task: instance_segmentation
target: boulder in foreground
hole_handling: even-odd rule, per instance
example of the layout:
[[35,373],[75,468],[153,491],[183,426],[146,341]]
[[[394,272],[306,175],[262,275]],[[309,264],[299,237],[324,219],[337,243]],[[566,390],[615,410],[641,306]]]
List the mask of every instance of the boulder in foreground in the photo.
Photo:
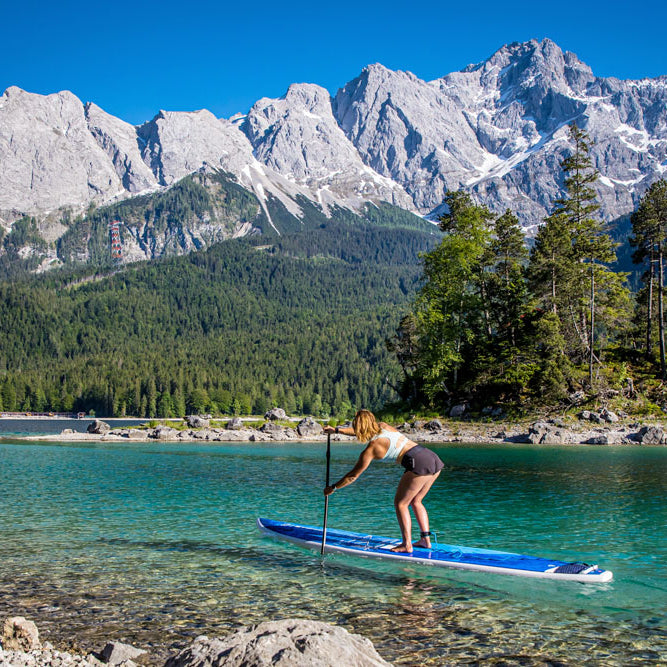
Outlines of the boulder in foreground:
[[272,621],[241,628],[224,639],[210,639],[205,636],[198,637],[190,646],[173,656],[165,663],[165,667],[207,667],[211,666],[250,667],[270,666],[285,667],[373,667],[386,666],[390,664],[383,660],[369,640],[359,635],[348,633],[345,629],[317,621],[288,619],[280,621]]
[[140,656],[146,654],[146,651],[117,641],[106,643],[106,645],[101,654],[104,662],[110,665],[115,666],[120,665],[129,661],[133,661]]
[[1,643],[2,647],[6,650],[23,651],[29,651],[41,648],[38,630],[34,622],[27,619],[21,616],[8,617],[4,622]]

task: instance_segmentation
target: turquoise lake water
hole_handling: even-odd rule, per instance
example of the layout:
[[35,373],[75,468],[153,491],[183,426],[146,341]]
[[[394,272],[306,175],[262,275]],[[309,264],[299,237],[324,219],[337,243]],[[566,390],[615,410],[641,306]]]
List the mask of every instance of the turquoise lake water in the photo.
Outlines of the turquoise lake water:
[[[157,659],[199,634],[224,635],[235,627],[264,620],[297,617],[328,621],[370,638],[384,659],[399,665],[484,664],[666,664],[667,655],[667,448],[433,445],[446,467],[426,501],[439,541],[597,563],[615,574],[614,582],[596,586],[376,562],[335,554],[326,557],[261,536],[254,526],[258,516],[321,526],[326,444],[253,444],[35,443],[8,437],[0,441],[0,532],[0,614],[19,613],[35,620],[44,636],[62,646],[98,651],[108,639],[124,640],[148,649]],[[331,496],[329,526],[398,537],[392,502],[401,467],[375,463],[356,484]],[[349,470],[362,447],[332,442],[332,479]]]

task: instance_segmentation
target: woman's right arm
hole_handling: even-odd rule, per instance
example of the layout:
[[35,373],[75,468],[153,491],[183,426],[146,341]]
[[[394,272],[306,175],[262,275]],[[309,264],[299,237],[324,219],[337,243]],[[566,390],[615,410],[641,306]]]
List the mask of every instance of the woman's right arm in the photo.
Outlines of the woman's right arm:
[[330,486],[325,487],[324,492],[325,497],[331,494],[336,490],[352,484],[369,466],[372,461],[376,458],[376,454],[374,445],[368,445],[361,453],[354,467],[336,483]]
[[354,428],[350,427],[343,426],[333,427],[328,425],[323,428],[325,433],[337,433],[351,436],[355,436]]

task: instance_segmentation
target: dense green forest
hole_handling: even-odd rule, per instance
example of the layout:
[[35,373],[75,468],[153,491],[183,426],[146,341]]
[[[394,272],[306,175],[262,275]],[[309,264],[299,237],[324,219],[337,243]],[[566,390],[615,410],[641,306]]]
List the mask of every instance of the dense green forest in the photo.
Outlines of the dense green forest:
[[[571,126],[572,154],[562,162],[565,192],[528,246],[515,215],[509,209],[499,217],[461,191],[446,193],[447,212],[437,228],[398,208],[368,204],[360,215],[338,208],[329,219],[308,201],[299,201],[305,219],[296,219],[275,199],[267,204],[280,233],[267,222],[258,201],[223,172],[189,177],[167,191],[118,203],[67,223],[71,230],[58,242],[64,268],[34,276],[34,257],[12,265],[24,243],[40,244],[36,221],[20,220],[3,240],[6,282],[0,283],[0,411],[94,411],[97,415],[179,416],[188,412],[234,414],[262,413],[273,404],[290,412],[345,418],[359,407],[444,414],[452,404],[467,401],[474,410],[493,405],[517,412],[601,402],[644,413],[667,409],[664,295],[664,257],[667,240],[667,180],[650,185],[633,214],[608,226],[599,218],[587,135]],[[122,216],[125,225],[143,220],[161,233],[206,216],[249,221],[263,233],[219,243],[190,255],[127,266],[113,265],[108,248],[108,221]]]
[[[517,219],[510,210],[497,217],[462,192],[449,192],[446,197],[448,212],[439,220],[444,237],[438,246],[423,256],[423,281],[416,300],[389,343],[402,367],[401,399],[413,409],[428,407],[443,413],[453,402],[467,401],[475,408],[497,404],[520,412],[545,406],[561,409],[588,401],[618,404],[640,413],[667,409],[664,316],[664,257],[667,240],[667,180],[656,181],[649,187],[629,220],[630,244],[619,262],[616,243],[598,214],[595,190],[591,187],[598,176],[589,157],[590,143],[585,133],[574,125],[570,128],[573,151],[562,163],[566,194],[555,203],[528,251]],[[619,267],[628,265],[630,258],[637,268],[633,282]]]
[[0,409],[32,411],[93,411],[98,415],[178,416],[191,412],[237,414],[262,413],[273,404],[283,406],[288,412],[347,417],[355,406],[379,407],[396,396],[391,384],[400,380],[398,365],[384,343],[409,308],[419,284],[418,254],[432,248],[440,233],[405,229],[396,219],[381,227],[379,220],[356,226],[324,219],[319,226],[274,238],[263,236],[222,242],[203,252],[125,267],[74,267],[0,283]]

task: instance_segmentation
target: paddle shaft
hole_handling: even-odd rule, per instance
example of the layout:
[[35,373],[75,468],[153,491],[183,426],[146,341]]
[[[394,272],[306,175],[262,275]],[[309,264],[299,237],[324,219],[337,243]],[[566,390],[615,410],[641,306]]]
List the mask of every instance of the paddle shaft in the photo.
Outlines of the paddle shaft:
[[[325,496],[324,516],[323,525],[323,530],[321,551],[321,555],[324,555],[327,529],[328,509],[329,497]],[[330,450],[330,433],[327,433],[326,467],[326,485],[328,488],[330,481],[330,459],[331,455]]]

